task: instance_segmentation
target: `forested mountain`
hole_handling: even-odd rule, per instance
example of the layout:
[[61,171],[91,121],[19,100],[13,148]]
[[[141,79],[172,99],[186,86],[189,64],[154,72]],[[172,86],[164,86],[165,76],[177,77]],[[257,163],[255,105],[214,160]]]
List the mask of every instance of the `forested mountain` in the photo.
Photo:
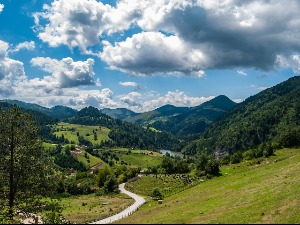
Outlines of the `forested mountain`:
[[103,108],[105,109],[100,109],[101,112],[113,118],[118,119],[125,120],[125,119],[133,117],[138,115],[140,113],[137,113],[125,108],[115,108],[117,109]]
[[69,123],[87,125],[91,125],[104,126],[110,129],[109,137],[114,141],[110,142],[103,143],[104,146],[118,146],[134,148],[147,149],[162,149],[160,148],[175,150],[173,151],[180,151],[184,144],[185,143],[172,135],[166,132],[157,132],[152,130],[148,127],[143,127],[139,125],[129,122],[124,121],[110,117],[107,115],[102,113],[96,108],[89,106],[81,110],[73,117],[65,119],[64,121]]
[[187,153],[193,154],[198,151],[206,150],[211,153],[217,150],[231,153],[252,148],[256,148],[260,145],[266,143],[274,145],[288,147],[300,145],[300,77],[293,77],[288,80],[248,98],[246,100],[230,110],[219,119],[212,124],[205,132],[201,134],[200,138],[186,146],[184,150]]
[[159,130],[169,132],[181,138],[192,139],[199,136],[200,132],[201,134],[211,122],[215,120],[222,115],[237,104],[231,100],[227,96],[221,95],[196,107],[176,107],[172,105],[166,105],[149,112],[142,113],[132,117],[129,117],[124,120],[128,121],[143,125],[149,125]]
[[77,110],[64,106],[57,106],[50,108],[48,108],[38,105],[39,104],[27,103],[17,100],[0,100],[0,102],[6,102],[12,105],[14,105],[14,104],[22,108],[36,111],[58,119],[62,119],[74,116],[76,114]]
[[[37,124],[42,126],[45,125],[53,124],[57,122],[58,122],[58,120],[52,117],[38,111],[30,109],[20,107],[23,112],[31,113],[33,120],[35,120]],[[5,110],[8,109],[12,108],[14,104],[12,104],[5,102],[1,102],[0,100],[0,108]]]
[[[32,118],[40,128],[39,132],[39,136],[45,139],[50,139],[52,138],[51,129],[48,125],[51,125],[57,123],[59,120],[43,113],[32,109],[23,108],[19,106],[21,110],[22,111],[31,114]],[[0,101],[0,109],[6,110],[12,108],[12,107],[17,104],[11,104],[7,102],[4,102]]]

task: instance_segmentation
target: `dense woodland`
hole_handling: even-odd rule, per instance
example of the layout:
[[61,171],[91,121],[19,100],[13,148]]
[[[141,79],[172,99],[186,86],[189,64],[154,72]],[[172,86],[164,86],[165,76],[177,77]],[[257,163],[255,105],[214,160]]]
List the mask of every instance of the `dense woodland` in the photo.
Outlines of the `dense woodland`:
[[186,146],[184,151],[191,154],[206,149],[212,153],[218,149],[230,153],[258,148],[260,145],[269,144],[275,147],[287,147],[298,146],[300,143],[300,93],[300,77],[294,77],[273,87],[265,90],[254,96],[249,97],[243,102],[239,104],[214,123],[195,141]]

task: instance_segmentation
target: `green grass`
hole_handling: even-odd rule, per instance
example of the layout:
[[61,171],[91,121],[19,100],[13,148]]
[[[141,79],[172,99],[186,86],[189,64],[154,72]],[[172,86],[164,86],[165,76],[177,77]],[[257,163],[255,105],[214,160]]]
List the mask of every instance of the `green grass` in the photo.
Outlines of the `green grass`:
[[[76,156],[78,160],[85,164],[86,166],[91,167],[98,164],[106,164],[104,161],[99,158],[95,156],[92,155],[84,150],[82,150],[80,154],[81,155]],[[85,155],[86,152],[88,158],[86,158]],[[89,158],[90,162],[88,162],[88,160]]]
[[[61,135],[63,134],[65,138],[67,138],[71,143],[71,141],[78,145],[78,139],[77,132],[86,139],[92,142],[92,144],[100,144],[102,140],[104,141],[109,139],[108,135],[110,131],[110,129],[101,126],[101,128],[98,126],[87,126],[83,125],[71,124],[60,122],[62,123],[58,123],[55,127],[54,126],[55,130],[60,129],[60,131],[55,131],[54,134],[59,137],[63,136]],[[97,140],[94,140],[94,138],[93,129],[97,134]],[[71,128],[72,129],[74,130],[72,132]]]
[[126,189],[130,191],[138,194],[144,196],[151,196],[151,194],[154,188],[159,188],[164,198],[165,197],[166,197],[185,190],[200,183],[201,182],[201,178],[196,178],[186,174],[181,174],[165,175],[159,174],[156,176],[151,174],[151,175],[144,176],[139,179],[139,180],[132,182],[127,183],[126,185]]
[[160,165],[162,161],[162,157],[158,155],[152,155],[136,153],[131,153],[127,155],[125,154],[127,153],[117,153],[118,157],[119,157],[120,161],[122,160],[130,165],[140,167],[143,169],[147,169],[149,165],[150,167]]
[[117,213],[130,206],[134,202],[135,201],[126,195],[120,194],[109,196],[97,196],[94,194],[89,194],[91,195],[72,196],[68,198],[63,198],[61,202],[63,209],[62,215],[68,220],[73,223],[80,224],[91,222],[95,220],[99,220],[110,216]]
[[162,223],[167,224],[201,223],[246,224],[262,223],[287,224],[300,224],[300,149],[282,149],[275,152],[276,156],[265,159],[258,164],[254,163],[253,161],[243,162],[241,164],[231,165],[221,167],[222,176],[207,180],[191,188],[165,198],[164,197],[163,204],[159,204],[149,198],[146,204],[142,206],[139,210],[130,216],[116,222],[126,224],[142,224],[147,223],[158,224]]
[[43,144],[42,144],[44,148],[48,149],[52,149],[52,150],[56,148],[56,144],[46,143],[48,142],[43,142]]

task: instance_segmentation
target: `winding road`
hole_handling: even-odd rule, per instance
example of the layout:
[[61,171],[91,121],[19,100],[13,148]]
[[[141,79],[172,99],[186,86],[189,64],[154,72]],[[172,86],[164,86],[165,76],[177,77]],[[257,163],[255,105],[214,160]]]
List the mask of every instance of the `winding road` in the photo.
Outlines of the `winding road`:
[[125,187],[125,183],[123,183],[119,185],[119,190],[123,193],[131,197],[135,200],[135,203],[121,212],[117,214],[107,218],[91,223],[92,224],[107,224],[123,218],[127,216],[128,216],[134,212],[142,205],[146,202],[144,198],[137,195],[133,193],[126,190],[125,191],[124,185]]

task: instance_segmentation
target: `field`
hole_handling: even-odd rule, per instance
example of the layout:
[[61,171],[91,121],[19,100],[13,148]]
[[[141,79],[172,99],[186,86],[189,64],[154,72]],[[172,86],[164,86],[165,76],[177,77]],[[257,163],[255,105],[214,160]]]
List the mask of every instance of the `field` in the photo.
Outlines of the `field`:
[[161,164],[162,158],[162,154],[159,153],[146,150],[131,150],[119,148],[117,149],[112,149],[111,151],[113,152],[119,157],[120,161],[126,162],[129,165],[140,167],[143,169],[147,169],[150,166],[156,166],[160,164]]
[[[82,163],[88,167],[92,167],[96,165],[99,165],[106,164],[104,161],[99,158],[95,156],[92,155],[84,150],[82,150],[80,154],[76,156],[78,160],[82,162]],[[85,153],[88,156],[86,157],[85,158]]]
[[[207,180],[191,188],[165,198],[164,197],[163,204],[159,204],[149,198],[146,204],[131,216],[118,221],[115,223],[130,224],[139,224],[143,223],[160,224],[160,223],[171,224],[213,223],[234,224],[272,223],[276,224],[300,224],[300,218],[300,149],[282,149],[275,152],[276,156],[269,157],[262,160],[255,160],[221,167],[222,176]],[[142,192],[143,186],[137,184],[137,192]],[[151,183],[151,177],[149,177],[149,183]]]
[[133,199],[124,194],[120,194],[109,196],[97,196],[94,194],[89,194],[91,195],[73,196],[66,198],[62,199],[61,203],[64,208],[62,213],[64,217],[68,220],[73,223],[80,224],[91,222],[95,220],[99,220],[108,217],[121,211],[132,204],[133,204]]
[[[91,141],[93,145],[102,143],[100,142],[102,141],[109,140],[108,133],[111,130],[105,127],[95,126],[89,126],[73,124],[63,123],[62,122],[57,124],[54,128],[56,130],[54,133],[57,137],[61,137],[62,135],[70,141],[75,142],[73,143],[78,144],[78,134],[83,137],[87,140]],[[94,135],[93,131],[95,132],[97,136],[97,140],[94,140]]]

